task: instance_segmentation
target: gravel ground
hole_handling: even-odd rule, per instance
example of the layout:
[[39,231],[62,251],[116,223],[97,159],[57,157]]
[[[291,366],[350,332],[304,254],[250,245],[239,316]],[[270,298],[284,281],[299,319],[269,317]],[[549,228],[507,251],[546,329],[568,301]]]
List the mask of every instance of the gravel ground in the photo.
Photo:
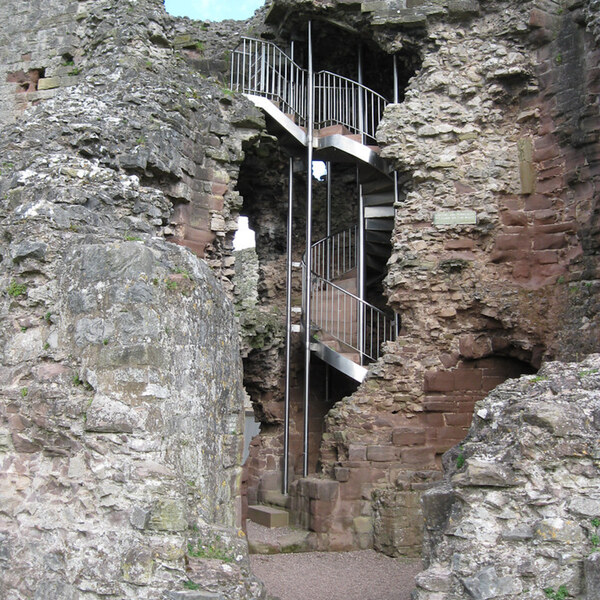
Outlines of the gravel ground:
[[404,560],[394,559],[370,550],[338,553],[309,552],[305,553],[270,555],[250,555],[252,570],[264,582],[269,594],[284,600],[410,600],[410,593],[414,586],[414,578],[422,569],[421,560]]

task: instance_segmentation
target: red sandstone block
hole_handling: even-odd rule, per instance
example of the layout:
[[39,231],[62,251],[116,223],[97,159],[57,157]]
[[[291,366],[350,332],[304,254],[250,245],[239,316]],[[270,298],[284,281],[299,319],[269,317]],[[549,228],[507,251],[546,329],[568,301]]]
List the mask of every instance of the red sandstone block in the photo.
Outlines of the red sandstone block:
[[522,211],[507,210],[509,211],[503,211],[501,215],[502,223],[507,226],[526,226],[528,221],[528,215]]
[[506,378],[498,376],[488,377],[484,376],[482,380],[482,389],[484,392],[488,392],[492,390],[499,385],[506,381]]
[[226,184],[222,183],[213,182],[211,187],[213,195],[222,196],[228,191],[228,187]]
[[466,368],[464,369],[457,369],[455,373],[456,390],[480,390],[482,385],[482,369],[470,369]]
[[528,279],[531,274],[530,261],[525,260],[517,262],[513,265],[512,272],[511,272],[514,279],[519,280]]
[[400,427],[393,430],[392,437],[393,444],[397,446],[405,446],[424,445],[426,440],[426,433],[424,428],[418,427]]
[[539,274],[545,277],[550,277],[563,275],[567,273],[567,269],[566,269],[565,265],[559,264],[549,264],[540,266],[539,270]]
[[444,415],[444,418],[447,426],[454,426],[463,428],[466,427],[468,428],[471,425],[472,417],[469,413],[448,413]]
[[330,516],[332,512],[334,507],[334,503],[321,500],[311,499],[310,502],[310,506],[309,510],[311,515],[317,516],[326,517]]
[[424,424],[430,427],[442,427],[444,424],[443,415],[440,413],[421,413],[419,416],[419,421]]
[[534,239],[534,250],[557,249],[564,248],[567,244],[566,237],[564,233],[552,233],[550,234],[537,234]]
[[551,264],[558,263],[559,258],[558,251],[552,250],[543,250],[545,251],[534,252],[532,256],[533,256],[534,260],[542,264]]
[[366,454],[367,451],[366,446],[362,446],[350,444],[348,451],[348,459],[351,461],[367,461]]
[[[554,178],[559,178],[562,182],[562,178],[564,174],[564,165],[560,165],[545,169],[539,168],[538,171],[538,181],[543,181],[550,180]],[[536,186],[536,192],[544,193],[540,186]]]
[[538,28],[551,30],[559,23],[558,18],[554,15],[548,13],[536,7],[531,10],[530,15],[529,23],[530,27],[534,28]]
[[[457,410],[454,412],[460,413],[464,413],[464,412],[472,414],[474,409],[474,407],[476,400],[462,400],[458,402]],[[482,398],[484,394],[482,392],[481,396]],[[478,401],[481,398],[477,398]]]
[[443,441],[455,442],[457,443],[463,440],[466,434],[467,427],[459,427],[454,426],[443,428],[439,433],[438,440]]
[[314,490],[310,490],[314,493],[313,497],[320,501],[332,502],[336,499],[338,494],[339,488],[339,483],[335,481],[327,480],[318,480]]
[[424,389],[426,392],[431,391],[450,391],[454,389],[454,376],[452,372],[446,371],[430,371],[425,374]]
[[434,399],[424,399],[423,406],[426,411],[433,412],[443,412],[448,411],[449,407],[453,406],[453,402],[449,400],[445,400],[441,399],[438,400]]
[[552,198],[537,193],[529,196],[525,201],[525,210],[530,211],[534,211],[541,210],[550,209],[554,207],[554,202]]
[[535,162],[539,162],[556,158],[560,155],[560,150],[559,146],[555,142],[555,145],[540,149],[535,149],[533,157]]
[[534,214],[534,222],[542,224],[549,224],[555,222],[557,218],[557,214],[555,210],[548,209],[542,210],[534,211],[533,216]]
[[345,482],[349,480],[349,477],[350,471],[348,468],[344,467],[335,467],[334,469],[335,479],[339,482]]
[[406,448],[401,450],[401,456],[402,462],[408,466],[415,467],[425,467],[435,464],[435,448],[431,447],[426,447],[424,448]]
[[537,136],[534,141],[534,146],[536,150],[544,149],[550,147],[556,147],[557,143],[556,138],[552,135],[545,135],[543,136]]
[[471,250],[474,248],[475,244],[474,240],[467,238],[460,238],[458,239],[448,240],[445,245],[445,249],[450,250]]
[[495,250],[501,251],[514,250],[529,250],[531,247],[531,240],[527,234],[521,234],[513,235],[501,234],[496,237],[495,244]]
[[388,462],[392,461],[396,459],[396,451],[394,446],[373,445],[367,447],[367,460],[377,462]]
[[536,192],[540,194],[553,194],[555,195],[563,189],[565,185],[564,181],[562,177],[554,177],[542,181],[538,181],[535,187]]

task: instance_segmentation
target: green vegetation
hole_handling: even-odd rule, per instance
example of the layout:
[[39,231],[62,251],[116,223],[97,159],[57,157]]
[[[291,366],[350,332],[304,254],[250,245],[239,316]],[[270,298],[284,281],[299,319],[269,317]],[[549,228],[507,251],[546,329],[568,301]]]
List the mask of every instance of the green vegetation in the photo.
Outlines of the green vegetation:
[[128,241],[142,241],[142,238],[130,234],[126,234],[125,236],[125,240]]
[[203,53],[205,49],[205,45],[204,42],[200,41],[197,41],[196,46],[195,46],[199,53]]
[[188,543],[188,555],[197,558],[216,559],[228,563],[234,562],[234,558],[232,554],[219,545],[220,538],[217,538],[216,542],[205,545],[203,544],[201,539],[199,538],[195,546],[192,542]]
[[458,469],[462,468],[464,466],[465,462],[465,458],[464,456],[462,447],[460,447],[460,451],[456,458],[456,465]]
[[174,291],[177,289],[178,285],[176,281],[171,280],[167,280],[165,286],[166,284],[167,289]]
[[190,279],[192,279],[191,278],[188,271],[182,268],[178,267],[173,271],[177,274],[180,274],[184,276],[185,278]]
[[546,376],[540,375],[536,375],[538,376],[534,376],[531,380],[530,379],[531,383],[535,383],[547,380],[549,378]]
[[52,316],[50,311],[47,311],[43,318],[49,325],[51,322],[51,316]]
[[188,580],[184,582],[183,586],[187,589],[192,590],[196,590],[200,589],[200,585],[190,580]]
[[76,67],[67,73],[70,76],[76,76],[80,74],[81,70],[79,67]]
[[28,394],[28,389],[29,388],[25,387],[21,389],[21,395],[22,397],[26,397]]
[[[598,369],[594,368],[593,369],[585,370],[583,370],[578,373],[578,377],[583,377],[591,375],[598,373]],[[600,524],[600,519],[599,521],[599,526]]]
[[592,527],[593,526],[597,528],[600,527],[600,517],[596,517],[591,520]]
[[20,284],[13,280],[12,280],[7,289],[8,296],[17,297],[25,294],[27,290],[26,284]]
[[545,596],[551,600],[564,600],[570,596],[570,595],[565,585],[561,585],[556,592],[553,587],[545,588],[544,590]]

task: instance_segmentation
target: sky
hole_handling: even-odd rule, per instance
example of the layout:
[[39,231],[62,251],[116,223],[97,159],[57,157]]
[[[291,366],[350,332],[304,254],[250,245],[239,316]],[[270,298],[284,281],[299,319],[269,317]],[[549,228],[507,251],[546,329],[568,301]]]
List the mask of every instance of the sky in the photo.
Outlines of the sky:
[[193,19],[200,20],[205,20],[218,21],[226,19],[234,19],[241,20],[252,16],[255,10],[264,4],[264,0],[165,0],[165,4],[167,12],[175,16],[187,16]]

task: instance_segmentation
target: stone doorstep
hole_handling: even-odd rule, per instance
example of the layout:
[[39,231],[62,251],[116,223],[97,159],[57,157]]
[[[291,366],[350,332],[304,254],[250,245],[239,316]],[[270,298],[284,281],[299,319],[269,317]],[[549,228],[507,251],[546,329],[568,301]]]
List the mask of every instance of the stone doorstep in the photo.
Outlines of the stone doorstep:
[[259,505],[250,505],[248,508],[248,518],[254,522],[269,528],[280,527],[286,527],[289,523],[289,515],[287,511],[267,506]]

